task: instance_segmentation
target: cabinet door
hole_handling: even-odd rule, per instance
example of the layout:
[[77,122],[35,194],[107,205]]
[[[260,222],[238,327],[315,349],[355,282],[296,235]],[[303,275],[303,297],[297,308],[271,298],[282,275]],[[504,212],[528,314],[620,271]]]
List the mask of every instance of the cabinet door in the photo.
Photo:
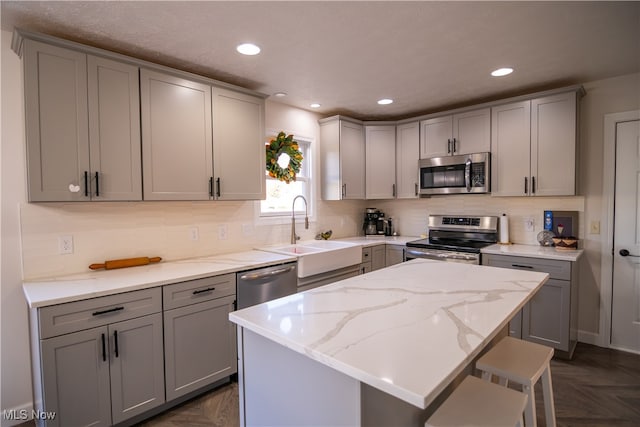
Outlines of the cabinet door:
[[49,427],[66,426],[112,426],[111,417],[109,367],[107,342],[108,332],[106,326],[41,340],[42,369],[44,393],[44,410],[56,412],[56,417],[46,423]]
[[215,184],[215,197],[220,200],[259,200],[265,198],[265,160],[264,99],[219,88],[212,88],[213,102],[213,153]]
[[322,200],[341,200],[342,196],[342,188],[340,172],[340,120],[336,119],[331,119],[320,123],[320,144],[321,194]]
[[211,184],[213,180],[212,163],[211,92],[210,86],[157,72],[141,69],[140,74],[140,85],[143,161],[143,196],[145,200],[208,200],[211,196]]
[[386,245],[386,261],[384,265],[389,266],[401,263],[404,261],[404,248],[400,246],[390,245]]
[[452,137],[452,116],[445,116],[421,121],[420,148],[420,159],[446,156],[452,154],[449,142]]
[[89,124],[90,146],[90,191],[92,200],[142,200],[141,150],[140,129],[139,85],[138,67],[92,56],[87,56],[88,75]]
[[81,53],[25,39],[24,45],[25,113],[26,126],[28,193],[29,201],[75,201],[88,200],[88,189],[85,185],[84,172],[89,170],[88,116],[87,109],[87,74],[86,55]]
[[340,120],[340,168],[342,191],[342,199],[365,199],[365,146],[363,125],[361,125]]
[[166,368],[166,399],[171,400],[212,383],[237,371],[235,328],[228,319],[228,315],[233,309],[234,295],[165,311],[164,320]]
[[366,199],[391,199],[395,197],[396,187],[395,177],[396,179],[395,158],[396,151],[395,144],[395,126],[365,126],[365,141],[366,163],[365,175],[366,177]]
[[491,191],[493,196],[521,196],[529,194],[530,182],[530,101],[524,101],[492,108],[491,133],[491,156],[492,186]]
[[525,306],[522,311],[522,338],[527,340],[556,348],[563,351],[569,351],[570,305],[570,282],[565,280],[549,279]]
[[458,114],[453,116],[453,139],[452,148],[453,154],[467,154],[485,152],[489,152],[491,147],[491,119],[490,108],[476,110]]
[[162,320],[161,313],[149,315],[109,325],[111,394],[111,405],[114,424],[145,412],[165,402],[164,385],[164,370]]
[[418,198],[419,194],[418,190],[419,168],[419,148],[420,144],[419,135],[419,122],[406,124],[397,126],[396,141],[396,198]]
[[384,268],[386,265],[386,245],[376,245],[371,248],[371,270],[374,271],[378,269]]
[[542,196],[575,195],[576,189],[575,183],[576,173],[576,92],[562,94],[531,100],[531,178],[535,185],[531,191],[533,195]]

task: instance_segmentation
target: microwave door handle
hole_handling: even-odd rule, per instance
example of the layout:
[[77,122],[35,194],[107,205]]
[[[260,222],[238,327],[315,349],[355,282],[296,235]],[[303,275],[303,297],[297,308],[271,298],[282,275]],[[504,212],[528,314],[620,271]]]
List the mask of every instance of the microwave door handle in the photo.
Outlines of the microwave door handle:
[[467,192],[471,192],[471,165],[472,163],[470,158],[467,158],[466,162],[465,163],[465,172],[464,172],[466,188]]

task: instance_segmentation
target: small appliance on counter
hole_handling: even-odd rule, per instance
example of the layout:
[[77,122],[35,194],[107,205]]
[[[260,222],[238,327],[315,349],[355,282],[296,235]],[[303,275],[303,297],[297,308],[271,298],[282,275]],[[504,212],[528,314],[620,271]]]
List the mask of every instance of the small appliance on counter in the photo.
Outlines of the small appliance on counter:
[[363,230],[365,235],[373,235],[384,234],[384,213],[375,208],[367,208],[365,212],[364,222],[363,226]]
[[385,215],[384,213],[379,211],[378,213],[377,226],[377,234],[380,235],[385,235]]

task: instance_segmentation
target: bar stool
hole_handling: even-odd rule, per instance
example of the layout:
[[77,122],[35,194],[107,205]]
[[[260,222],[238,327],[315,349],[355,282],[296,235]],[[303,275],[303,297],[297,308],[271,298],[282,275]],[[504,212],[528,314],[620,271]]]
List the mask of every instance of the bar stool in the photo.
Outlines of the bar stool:
[[425,427],[464,426],[523,427],[523,414],[527,401],[527,396],[520,392],[487,382],[473,376],[467,376],[445,401],[425,423]]
[[491,381],[493,375],[499,376],[499,384],[506,386],[510,380],[522,385],[523,392],[528,395],[527,407],[525,411],[525,422],[527,427],[537,427],[534,386],[540,378],[542,382],[546,424],[547,427],[555,427],[556,423],[552,384],[550,370],[550,361],[554,353],[553,348],[538,344],[509,337],[505,337],[496,345],[476,361],[476,368],[482,371],[482,378],[487,381]]

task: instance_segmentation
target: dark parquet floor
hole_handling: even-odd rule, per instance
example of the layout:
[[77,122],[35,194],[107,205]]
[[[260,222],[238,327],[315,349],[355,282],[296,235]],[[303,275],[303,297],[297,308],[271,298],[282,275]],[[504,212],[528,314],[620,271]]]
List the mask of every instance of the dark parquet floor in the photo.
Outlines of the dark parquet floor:
[[[630,427],[640,427],[640,355],[632,354],[579,343],[572,361],[568,361],[553,359],[551,367],[557,423],[558,427],[607,427],[611,426]],[[239,426],[238,383],[232,382],[148,420],[140,425],[144,427],[206,426],[233,427]],[[544,410],[541,387],[539,383],[536,387],[536,402],[538,426],[545,427]]]

